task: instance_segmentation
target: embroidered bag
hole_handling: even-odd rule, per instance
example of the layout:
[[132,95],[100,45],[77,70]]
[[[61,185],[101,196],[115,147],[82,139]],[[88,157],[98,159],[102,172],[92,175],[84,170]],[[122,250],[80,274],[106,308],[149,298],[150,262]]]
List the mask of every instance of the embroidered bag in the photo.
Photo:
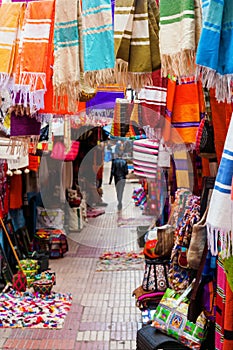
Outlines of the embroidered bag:
[[27,283],[27,278],[25,274],[22,270],[20,270],[15,274],[13,275],[12,282],[12,286],[15,290],[20,292],[24,292],[26,291]]

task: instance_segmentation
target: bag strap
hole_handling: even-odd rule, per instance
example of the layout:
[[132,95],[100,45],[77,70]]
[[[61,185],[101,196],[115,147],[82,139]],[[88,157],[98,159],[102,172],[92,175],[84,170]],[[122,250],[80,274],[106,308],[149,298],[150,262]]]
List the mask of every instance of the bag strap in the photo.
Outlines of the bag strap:
[[202,256],[199,268],[197,272],[196,278],[194,283],[193,288],[190,299],[193,300],[195,300],[197,293],[199,285],[201,280],[202,274],[206,260],[206,257],[208,252],[208,248],[207,241],[206,241]]

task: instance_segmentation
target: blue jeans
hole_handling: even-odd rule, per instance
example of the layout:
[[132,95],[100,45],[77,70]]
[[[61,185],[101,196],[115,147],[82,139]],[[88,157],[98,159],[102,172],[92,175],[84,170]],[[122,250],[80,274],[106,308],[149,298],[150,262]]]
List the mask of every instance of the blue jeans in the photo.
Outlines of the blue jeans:
[[126,179],[122,179],[120,180],[116,183],[115,184],[116,191],[117,195],[118,205],[118,210],[121,210],[122,208],[122,201],[125,184]]

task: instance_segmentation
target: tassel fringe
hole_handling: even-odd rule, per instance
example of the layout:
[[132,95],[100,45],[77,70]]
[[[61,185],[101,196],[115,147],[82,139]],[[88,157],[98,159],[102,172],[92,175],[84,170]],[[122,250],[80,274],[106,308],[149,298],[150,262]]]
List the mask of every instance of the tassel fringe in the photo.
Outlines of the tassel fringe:
[[185,50],[173,55],[167,55],[161,54],[161,72],[163,77],[167,77],[169,75],[177,77],[178,79],[184,76],[188,76],[195,75],[195,71],[196,67],[195,62],[195,51],[193,50]]
[[[223,259],[228,258],[233,255],[233,235],[231,231],[229,231],[214,227],[207,223],[207,236],[208,248],[213,256],[217,256],[221,251],[221,256]],[[220,247],[218,246],[218,242],[220,242]]]
[[203,86],[207,87],[208,89],[213,88],[215,88],[215,96],[218,102],[224,102],[231,103],[232,97],[232,89],[231,85],[233,81],[233,75],[229,74],[223,75],[221,75],[214,70],[207,67],[199,66],[197,66],[196,71],[196,76],[200,78],[202,82]]

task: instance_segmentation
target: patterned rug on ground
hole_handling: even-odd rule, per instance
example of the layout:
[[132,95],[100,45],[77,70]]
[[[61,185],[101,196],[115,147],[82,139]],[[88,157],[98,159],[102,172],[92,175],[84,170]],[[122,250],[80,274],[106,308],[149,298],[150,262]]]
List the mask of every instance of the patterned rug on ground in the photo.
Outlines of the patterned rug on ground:
[[144,268],[144,254],[141,252],[138,253],[134,252],[119,252],[115,251],[117,252],[105,252],[99,257],[99,261],[97,262],[96,271],[104,271],[135,270],[143,270]]
[[146,225],[151,225],[153,221],[154,218],[150,216],[150,217],[145,216],[147,217],[137,218],[123,218],[119,217],[117,221],[117,225],[121,227],[134,227]]
[[62,328],[67,314],[70,309],[72,301],[72,294],[52,293],[46,296],[44,295],[39,296],[35,293],[27,292],[17,292],[13,290],[9,292],[0,294],[0,327],[5,328],[13,327],[14,328],[47,328],[60,329]]

